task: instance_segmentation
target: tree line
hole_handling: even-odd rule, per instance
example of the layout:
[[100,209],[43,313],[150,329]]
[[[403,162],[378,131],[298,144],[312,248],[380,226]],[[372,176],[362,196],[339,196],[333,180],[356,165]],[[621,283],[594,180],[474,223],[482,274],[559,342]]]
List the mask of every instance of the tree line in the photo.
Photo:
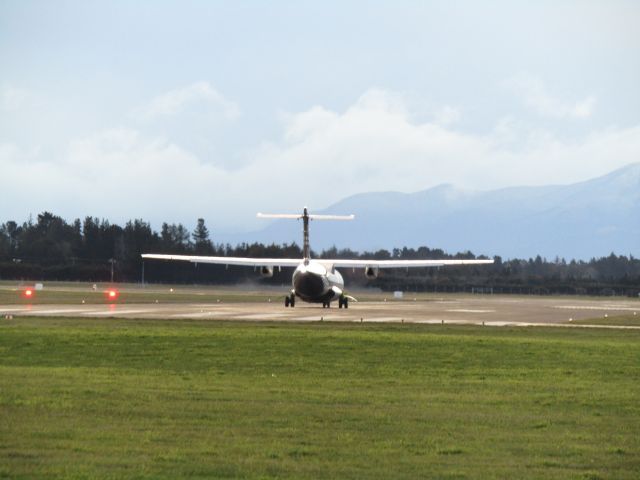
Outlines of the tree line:
[[[252,269],[205,264],[196,265],[184,262],[142,261],[141,253],[162,253],[201,255],[302,258],[302,250],[296,243],[277,245],[251,244],[243,243],[235,246],[215,244],[203,218],[198,218],[193,232],[181,224],[163,223],[159,232],[153,230],[150,224],[141,219],[130,220],[123,226],[91,216],[69,222],[49,212],[44,212],[20,224],[14,221],[8,221],[0,225],[0,279],[41,280],[146,282],[221,284],[255,281],[273,285],[289,285],[291,272],[275,270],[273,277],[261,279]],[[452,292],[465,291],[503,293],[621,295],[637,296],[640,292],[640,260],[632,256],[612,255],[587,261],[536,258],[504,260],[497,256],[493,265],[382,271],[376,279],[367,279],[361,269],[346,269],[341,272],[350,285],[375,287],[385,290]],[[486,258],[469,252],[449,254],[440,249],[423,246],[419,248],[396,248],[390,251],[360,252],[335,247],[319,252],[311,252],[317,258],[419,259]]]

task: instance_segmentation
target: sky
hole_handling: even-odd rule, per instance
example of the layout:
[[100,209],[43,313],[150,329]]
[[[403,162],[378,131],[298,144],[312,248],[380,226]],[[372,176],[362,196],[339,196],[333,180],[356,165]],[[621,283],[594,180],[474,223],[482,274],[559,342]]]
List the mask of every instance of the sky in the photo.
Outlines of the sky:
[[118,223],[140,217],[159,230],[161,222],[182,223],[191,229],[202,216],[212,232],[247,232],[263,226],[255,212],[298,212],[304,205],[319,211],[348,196],[371,191],[415,192],[448,182],[462,189],[484,190],[519,185],[568,184],[592,178],[640,160],[640,2],[634,1],[360,1],[240,1],[56,1],[2,0],[0,6],[0,221],[24,220],[46,210],[70,220],[92,215]]

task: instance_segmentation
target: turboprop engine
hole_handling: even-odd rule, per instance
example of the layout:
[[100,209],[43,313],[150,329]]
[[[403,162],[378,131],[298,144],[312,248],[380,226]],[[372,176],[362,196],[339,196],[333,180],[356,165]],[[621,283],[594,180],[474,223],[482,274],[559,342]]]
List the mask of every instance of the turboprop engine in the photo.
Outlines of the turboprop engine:
[[365,267],[365,276],[369,279],[374,279],[378,277],[379,272],[379,268],[375,267]]
[[271,266],[261,266],[260,269],[260,275],[265,278],[269,278],[273,277],[274,272],[274,268]]

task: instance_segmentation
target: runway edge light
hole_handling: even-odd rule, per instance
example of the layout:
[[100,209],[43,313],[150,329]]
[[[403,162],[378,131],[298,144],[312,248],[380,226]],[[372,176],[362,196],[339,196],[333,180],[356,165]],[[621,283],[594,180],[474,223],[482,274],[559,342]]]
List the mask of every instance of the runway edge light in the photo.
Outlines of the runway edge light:
[[117,300],[119,296],[119,291],[116,289],[112,288],[105,290],[105,295],[107,300],[112,302]]
[[26,299],[30,299],[34,298],[35,294],[35,292],[34,288],[30,287],[27,287],[23,289],[21,293],[21,296]]

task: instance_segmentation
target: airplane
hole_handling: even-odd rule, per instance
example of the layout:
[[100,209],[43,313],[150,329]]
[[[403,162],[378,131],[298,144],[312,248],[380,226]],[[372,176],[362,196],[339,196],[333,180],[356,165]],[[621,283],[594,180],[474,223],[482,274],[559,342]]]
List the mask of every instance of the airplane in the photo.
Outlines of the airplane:
[[141,254],[143,259],[169,260],[228,265],[251,266],[258,269],[263,277],[273,277],[274,268],[295,267],[292,277],[292,288],[285,298],[285,307],[295,307],[297,297],[307,303],[322,303],[323,308],[330,308],[331,302],[337,299],[339,308],[348,308],[350,300],[356,300],[352,297],[345,294],[344,281],[336,267],[354,268],[363,268],[366,278],[377,278],[380,269],[423,267],[438,267],[454,265],[492,264],[493,260],[487,259],[469,260],[465,259],[423,260],[312,259],[310,254],[309,225],[310,220],[353,220],[355,215],[326,215],[310,214],[305,206],[302,214],[257,214],[258,218],[303,219],[303,259],[200,256],[161,254]]

